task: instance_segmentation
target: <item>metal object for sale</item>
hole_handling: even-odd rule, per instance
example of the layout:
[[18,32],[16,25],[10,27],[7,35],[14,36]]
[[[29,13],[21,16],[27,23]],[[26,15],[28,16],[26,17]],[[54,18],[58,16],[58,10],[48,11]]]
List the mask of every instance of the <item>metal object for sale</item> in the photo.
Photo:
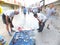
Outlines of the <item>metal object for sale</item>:
[[[35,43],[35,42],[32,36],[31,37],[32,33],[31,35],[29,34],[33,32],[30,30],[27,31],[27,30],[24,31],[16,32],[15,35],[14,35],[12,40],[9,45],[34,45]],[[12,42],[13,40],[13,44]]]

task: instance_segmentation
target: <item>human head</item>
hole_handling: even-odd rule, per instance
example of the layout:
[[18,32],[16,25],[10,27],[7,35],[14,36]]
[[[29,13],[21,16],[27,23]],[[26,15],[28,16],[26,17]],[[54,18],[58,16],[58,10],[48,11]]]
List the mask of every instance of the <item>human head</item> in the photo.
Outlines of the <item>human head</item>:
[[20,13],[18,12],[20,11],[16,10],[14,12],[16,15]]
[[54,6],[54,4],[52,3],[48,6],[51,8],[55,7]]
[[34,14],[34,17],[37,18],[39,16],[36,14]]

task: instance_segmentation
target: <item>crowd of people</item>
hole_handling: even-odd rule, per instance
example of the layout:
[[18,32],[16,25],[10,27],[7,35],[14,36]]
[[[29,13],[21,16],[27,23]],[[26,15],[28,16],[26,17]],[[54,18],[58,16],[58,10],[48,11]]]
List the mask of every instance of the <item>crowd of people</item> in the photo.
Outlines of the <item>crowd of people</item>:
[[[39,26],[38,30],[37,28],[38,32],[42,32],[46,24],[47,26],[48,31],[50,28],[51,27],[49,27],[52,21],[52,20],[54,17],[56,13],[56,9],[53,3],[52,3],[47,6],[49,7],[46,6],[44,10],[45,11],[45,15],[42,11],[43,9],[43,7],[36,7],[32,8],[31,6],[31,8],[27,8],[24,6],[21,8],[24,15],[24,19],[26,19],[26,15],[28,11],[28,16],[31,12],[33,14],[34,18],[36,18],[38,22]],[[19,14],[20,12],[21,14],[20,9],[13,9],[15,10],[10,10],[6,11],[2,14],[2,18],[3,22],[6,26],[6,29],[10,37],[11,36],[13,35],[10,33],[12,32],[14,32],[16,31],[12,29],[14,26],[12,22],[14,18],[14,16]],[[0,38],[1,39],[0,42],[3,42],[4,45],[5,41],[1,35]],[[46,23],[47,21],[47,25]],[[0,12],[1,12],[1,11],[0,10]],[[48,22],[48,20],[49,20],[49,21]],[[11,32],[10,32],[10,31],[11,31]]]
[[[42,13],[42,8],[39,8],[37,7],[37,8],[34,8],[32,9],[32,8],[27,8],[24,6],[22,8],[24,16],[26,18],[26,14],[28,12],[28,16],[30,13],[33,13],[33,15],[38,21],[39,22],[38,24],[39,24],[39,29],[37,29],[38,30],[38,32],[42,32],[44,28],[45,24],[47,22],[47,20],[49,20],[51,16],[54,16],[56,12],[56,9],[55,9],[54,4],[51,3],[48,8],[45,9],[46,14],[44,14]],[[6,29],[8,31],[8,33],[11,37],[12,35],[11,32],[16,32],[12,29],[12,27],[15,27],[13,26],[12,22],[15,15],[18,15],[20,12],[19,12],[19,9],[15,9],[15,10],[9,10],[3,13],[2,15],[3,22],[6,25]],[[47,25],[47,29],[49,29],[49,25],[50,23],[48,23],[48,25]],[[27,10],[29,10],[27,11]],[[11,28],[9,29],[9,28]],[[11,30],[9,31],[9,30]],[[10,32],[10,31],[12,31]],[[53,17],[52,17],[53,18]]]

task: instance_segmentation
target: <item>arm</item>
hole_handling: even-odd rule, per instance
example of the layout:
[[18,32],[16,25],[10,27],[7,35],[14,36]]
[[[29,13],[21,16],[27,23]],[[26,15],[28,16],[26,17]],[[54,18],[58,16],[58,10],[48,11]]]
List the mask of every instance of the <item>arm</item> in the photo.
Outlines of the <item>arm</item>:
[[12,17],[11,21],[12,21],[14,17]]
[[6,24],[8,24],[8,16],[6,16]]
[[55,15],[56,13],[56,9],[55,7],[53,11],[52,9],[52,15]]
[[38,23],[42,23],[42,20],[39,20],[38,18],[36,19],[40,22]]
[[13,17],[11,19],[11,27],[14,27],[12,23]]
[[40,25],[44,24],[42,22],[43,20],[36,19],[38,20]]

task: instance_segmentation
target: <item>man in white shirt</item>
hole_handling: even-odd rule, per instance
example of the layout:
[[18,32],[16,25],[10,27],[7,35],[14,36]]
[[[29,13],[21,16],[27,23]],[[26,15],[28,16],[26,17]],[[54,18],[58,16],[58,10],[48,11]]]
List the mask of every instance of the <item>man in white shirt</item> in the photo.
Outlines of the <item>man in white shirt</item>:
[[39,22],[39,27],[38,32],[42,32],[43,28],[44,28],[47,17],[42,13],[37,13],[37,15],[34,15],[35,19],[36,17]]
[[9,30],[9,27],[11,31],[14,32],[14,30],[12,30],[13,24],[12,26],[12,22],[14,15],[20,14],[19,13],[19,11],[17,10],[9,10],[5,12],[4,12],[2,16],[3,22],[5,25],[6,23],[6,28],[8,32],[8,33],[11,37],[11,34]]

